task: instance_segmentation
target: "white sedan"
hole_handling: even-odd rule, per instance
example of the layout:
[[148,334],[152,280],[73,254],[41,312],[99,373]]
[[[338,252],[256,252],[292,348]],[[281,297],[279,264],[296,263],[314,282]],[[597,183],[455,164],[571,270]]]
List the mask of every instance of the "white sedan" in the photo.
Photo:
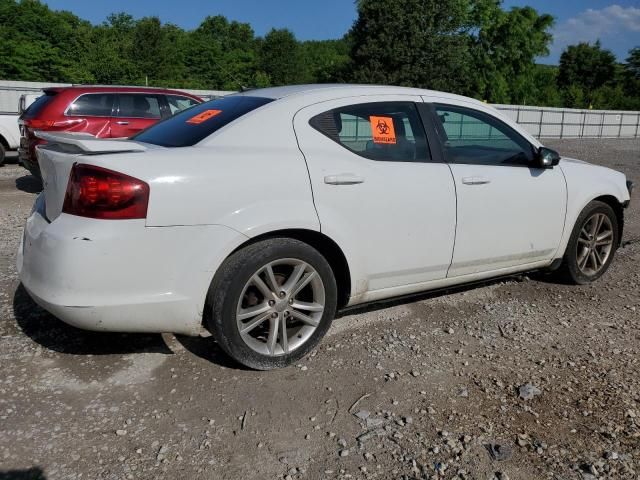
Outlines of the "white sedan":
[[473,99],[432,91],[395,87],[319,85],[253,90],[201,104],[147,129],[129,140],[99,140],[83,135],[40,133],[49,142],[37,152],[45,187],[27,221],[17,261],[22,283],[36,302],[62,320],[83,329],[126,332],[171,332],[196,336],[206,327],[225,351],[242,364],[259,370],[289,365],[310,351],[326,332],[338,308],[535,269],[556,269],[578,285],[596,280],[607,270],[621,241],[624,208],[630,201],[631,185],[620,172],[574,160],[561,158],[496,110]]

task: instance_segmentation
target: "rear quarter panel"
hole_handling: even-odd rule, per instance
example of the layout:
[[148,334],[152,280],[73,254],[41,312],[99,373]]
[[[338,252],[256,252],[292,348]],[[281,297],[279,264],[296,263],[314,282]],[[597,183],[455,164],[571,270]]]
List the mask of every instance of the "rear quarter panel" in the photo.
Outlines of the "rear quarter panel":
[[146,181],[150,186],[150,199],[146,226],[201,225],[225,225],[249,237],[280,229],[302,228],[318,231],[320,227],[314,206],[309,177],[305,161],[297,145],[290,116],[284,112],[264,124],[264,118],[250,121],[250,115],[224,128],[194,147],[172,148],[150,147],[149,151],[143,153],[121,154],[79,158],[80,161],[110,168]]

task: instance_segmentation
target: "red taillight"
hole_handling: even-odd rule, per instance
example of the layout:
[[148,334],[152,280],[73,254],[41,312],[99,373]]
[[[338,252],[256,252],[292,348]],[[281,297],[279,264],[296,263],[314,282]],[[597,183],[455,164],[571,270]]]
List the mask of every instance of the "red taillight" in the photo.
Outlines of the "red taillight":
[[51,128],[56,124],[54,120],[30,119],[26,119],[23,121],[25,126],[30,128],[34,130],[45,130]]
[[146,218],[149,196],[149,185],[142,181],[124,174],[95,166],[80,164],[75,164],[72,169],[66,192],[62,211],[67,214],[100,219],[141,219]]

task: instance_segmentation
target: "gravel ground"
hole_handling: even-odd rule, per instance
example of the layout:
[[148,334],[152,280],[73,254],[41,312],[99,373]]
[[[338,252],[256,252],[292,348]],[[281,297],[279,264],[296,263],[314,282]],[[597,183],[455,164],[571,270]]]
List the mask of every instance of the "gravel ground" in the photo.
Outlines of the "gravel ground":
[[[0,169],[0,479],[146,479],[169,478],[202,479],[387,479],[391,478],[542,479],[640,478],[640,216],[637,199],[628,211],[624,242],[610,271],[597,284],[581,287],[557,284],[541,275],[515,277],[464,289],[372,306],[341,316],[317,350],[295,367],[266,373],[245,370],[227,361],[211,339],[152,335],[95,334],[70,328],[35,306],[19,286],[14,261],[23,223],[33,203],[37,184],[14,164]],[[560,153],[617,168],[640,185],[640,141],[634,140],[548,141]]]

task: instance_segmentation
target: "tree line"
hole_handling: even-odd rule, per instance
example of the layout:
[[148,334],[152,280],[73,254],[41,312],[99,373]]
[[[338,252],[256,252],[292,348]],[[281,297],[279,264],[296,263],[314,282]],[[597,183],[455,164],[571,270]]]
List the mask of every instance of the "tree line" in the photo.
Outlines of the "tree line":
[[273,29],[262,37],[257,36],[249,24],[229,20],[222,16],[208,16],[194,30],[186,30],[155,17],[136,19],[125,13],[113,13],[101,24],[93,25],[70,12],[52,10],[38,0],[0,0],[0,79],[76,83],[153,85],[181,88],[233,90],[287,84],[341,82],[391,84],[435,89],[471,96],[488,102],[581,108],[640,109],[640,47],[632,49],[625,63],[618,63],[614,55],[597,43],[571,45],[562,54],[559,66],[539,65],[535,60],[548,54],[552,39],[553,17],[529,7],[502,9],[500,0],[398,0],[391,2],[356,0],[358,17],[350,30],[340,40],[300,41],[288,29]]

